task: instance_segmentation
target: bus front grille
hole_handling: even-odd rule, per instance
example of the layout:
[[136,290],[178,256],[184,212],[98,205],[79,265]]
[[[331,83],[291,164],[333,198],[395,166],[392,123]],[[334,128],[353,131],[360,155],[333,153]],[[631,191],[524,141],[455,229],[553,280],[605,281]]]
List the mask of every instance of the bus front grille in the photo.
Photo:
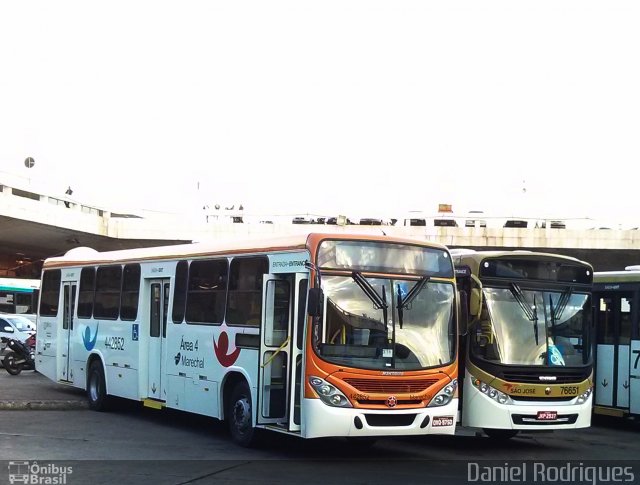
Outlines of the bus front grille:
[[556,378],[554,381],[542,380],[540,379],[540,375],[549,375],[547,373],[536,370],[532,372],[504,372],[502,376],[504,380],[511,382],[520,383],[545,384],[557,384],[578,383],[583,381],[588,377],[582,372],[573,372],[555,373],[552,375]]
[[366,414],[364,415],[368,425],[374,427],[385,427],[408,426],[412,425],[417,414]]
[[345,378],[344,381],[345,382],[361,392],[370,393],[392,394],[411,393],[420,393],[439,381],[436,379],[414,379],[390,380],[392,381],[357,378]]
[[[387,407],[387,400],[357,400],[358,403],[362,405],[367,405],[371,406],[374,405],[383,406]],[[423,402],[422,400],[398,399],[396,405],[399,406],[406,405],[410,405],[417,406],[422,404]]]

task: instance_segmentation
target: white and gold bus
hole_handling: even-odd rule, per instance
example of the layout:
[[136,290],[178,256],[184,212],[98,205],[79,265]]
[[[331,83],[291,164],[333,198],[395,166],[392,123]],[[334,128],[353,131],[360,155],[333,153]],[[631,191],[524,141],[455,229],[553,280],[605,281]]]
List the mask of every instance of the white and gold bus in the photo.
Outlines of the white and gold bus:
[[526,251],[477,251],[451,250],[454,259],[463,309],[469,322],[467,334],[461,339],[460,360],[461,400],[461,424],[466,427],[481,428],[491,437],[510,438],[522,430],[553,430],[589,427],[591,422],[593,378],[593,332],[591,294],[593,273],[591,264],[570,257]]
[[98,253],[88,248],[73,249],[64,256],[44,261],[36,351],[37,369],[53,381],[85,389],[91,409],[104,410],[113,396],[137,400],[157,409],[165,407],[227,420],[233,440],[244,446],[253,443],[256,427],[304,437],[349,437],[367,440],[386,435],[454,434],[457,406],[457,304],[453,264],[448,250],[440,245],[384,236],[309,233],[285,238],[193,244]]

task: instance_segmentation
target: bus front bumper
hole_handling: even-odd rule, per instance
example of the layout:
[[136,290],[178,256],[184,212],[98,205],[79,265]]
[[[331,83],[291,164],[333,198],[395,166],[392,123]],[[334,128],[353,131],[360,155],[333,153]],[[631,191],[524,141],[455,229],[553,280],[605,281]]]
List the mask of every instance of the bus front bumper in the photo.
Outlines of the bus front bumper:
[[457,397],[445,406],[409,409],[371,410],[367,409],[343,408],[328,406],[318,399],[303,399],[304,415],[302,426],[302,435],[307,438],[334,437],[361,437],[440,434],[453,435],[455,430],[458,401]]
[[479,428],[523,430],[554,430],[584,428],[589,427],[591,423],[592,395],[582,404],[575,404],[570,402],[544,401],[519,402],[514,400],[513,404],[500,404],[471,386],[464,391],[474,396],[465,395],[463,406],[463,426]]

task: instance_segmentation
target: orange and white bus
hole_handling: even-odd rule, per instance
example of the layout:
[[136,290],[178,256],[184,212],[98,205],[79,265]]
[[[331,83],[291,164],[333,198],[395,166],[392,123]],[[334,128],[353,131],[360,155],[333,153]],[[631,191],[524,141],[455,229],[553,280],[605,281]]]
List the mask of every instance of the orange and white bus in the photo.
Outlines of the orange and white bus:
[[386,236],[311,233],[283,238],[193,244],[98,253],[88,248],[73,249],[64,256],[46,260],[43,267],[36,354],[37,370],[54,381],[85,389],[91,409],[105,410],[112,396],[138,400],[153,408],[171,408],[227,420],[234,442],[250,446],[259,427],[308,438],[331,437],[373,438],[386,435],[454,434],[457,405],[457,325],[455,276],[451,257],[445,246]]

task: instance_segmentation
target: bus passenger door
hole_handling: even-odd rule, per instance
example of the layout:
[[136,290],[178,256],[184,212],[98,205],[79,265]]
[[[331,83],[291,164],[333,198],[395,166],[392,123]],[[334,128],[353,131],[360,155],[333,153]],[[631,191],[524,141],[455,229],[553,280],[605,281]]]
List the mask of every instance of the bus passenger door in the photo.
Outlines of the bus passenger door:
[[282,275],[268,274],[263,281],[263,316],[261,326],[260,361],[260,374],[257,420],[257,424],[275,424],[286,428],[288,423],[289,409],[289,400],[291,384],[290,378],[291,342],[290,326],[292,311],[292,280]]
[[630,403],[629,407],[630,409],[630,413],[636,415],[640,414],[640,341],[637,336],[631,343],[630,378],[630,397],[629,395]]
[[598,300],[597,323],[597,339],[595,389],[595,405],[627,409],[629,405],[630,373],[630,363],[632,369],[634,363],[630,354],[631,320],[631,294],[621,292],[605,296],[601,296]]
[[168,301],[170,286],[169,279],[150,280],[149,325],[149,362],[148,397],[154,399],[164,401],[166,400],[165,383],[163,379],[163,367],[166,360],[166,333]]
[[61,341],[63,347],[62,352],[63,364],[61,380],[71,382],[73,381],[73,373],[71,368],[72,362],[72,355],[71,357],[72,345],[71,341],[74,327],[74,314],[76,295],[76,290],[77,286],[75,282],[63,282],[63,337]]
[[303,356],[304,342],[304,332],[307,320],[306,305],[308,286],[308,275],[304,273],[296,273],[295,278],[292,327],[291,333],[292,337],[291,350],[291,362],[292,370],[291,374],[292,384],[292,391],[289,400],[289,431],[300,431],[301,415],[301,398],[304,386],[302,381],[304,376],[303,368],[304,362]]
[[636,415],[640,414],[640,309],[638,303],[640,303],[640,294],[636,290],[631,300],[631,321],[630,360],[629,364],[630,370],[629,380],[630,384],[629,395],[629,409],[630,413]]

